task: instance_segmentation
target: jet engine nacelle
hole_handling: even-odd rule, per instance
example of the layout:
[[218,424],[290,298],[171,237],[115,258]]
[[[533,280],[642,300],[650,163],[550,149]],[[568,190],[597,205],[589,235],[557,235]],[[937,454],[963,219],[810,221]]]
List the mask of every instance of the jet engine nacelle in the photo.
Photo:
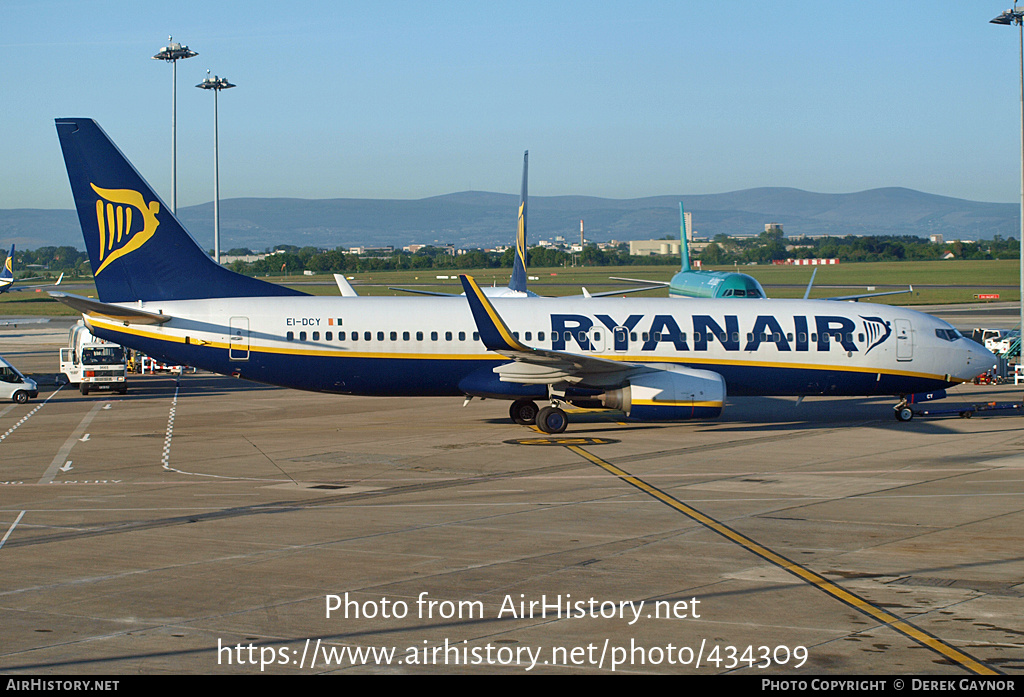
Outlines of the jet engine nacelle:
[[726,394],[725,382],[719,374],[709,371],[666,365],[657,370],[632,377],[626,387],[605,392],[600,399],[605,407],[624,411],[629,418],[644,421],[667,421],[700,418],[716,418],[721,414]]

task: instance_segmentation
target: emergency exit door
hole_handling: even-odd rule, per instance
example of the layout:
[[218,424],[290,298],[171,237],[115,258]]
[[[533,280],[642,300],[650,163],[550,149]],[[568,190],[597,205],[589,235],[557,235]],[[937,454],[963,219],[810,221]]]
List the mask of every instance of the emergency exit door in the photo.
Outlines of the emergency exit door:
[[230,317],[229,359],[232,361],[247,361],[249,357],[249,321],[247,317]]

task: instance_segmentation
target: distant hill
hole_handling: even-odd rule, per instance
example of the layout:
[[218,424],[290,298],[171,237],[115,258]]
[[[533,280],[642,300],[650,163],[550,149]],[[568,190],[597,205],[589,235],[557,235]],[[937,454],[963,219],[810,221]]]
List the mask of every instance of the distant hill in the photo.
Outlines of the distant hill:
[[[578,239],[580,218],[585,221],[586,239],[595,241],[647,239],[679,234],[678,206],[681,199],[692,213],[695,231],[702,236],[759,234],[768,222],[782,223],[786,235],[907,235],[924,237],[939,232],[948,240],[1019,236],[1019,206],[1014,203],[983,203],[928,194],[904,188],[885,188],[847,194],[820,194],[789,188],[760,188],[719,194],[618,199],[578,196],[530,197],[529,237],[532,242],[561,235],[571,242]],[[413,243],[450,243],[463,247],[484,247],[512,243],[516,222],[518,195],[469,191],[416,200],[241,198],[221,201],[222,249],[241,247],[259,250],[278,244],[325,247],[364,245],[407,245]],[[74,211],[18,209],[0,211],[0,248],[14,243],[23,248],[66,245],[85,248]],[[204,247],[213,248],[212,203],[180,209],[179,218]]]

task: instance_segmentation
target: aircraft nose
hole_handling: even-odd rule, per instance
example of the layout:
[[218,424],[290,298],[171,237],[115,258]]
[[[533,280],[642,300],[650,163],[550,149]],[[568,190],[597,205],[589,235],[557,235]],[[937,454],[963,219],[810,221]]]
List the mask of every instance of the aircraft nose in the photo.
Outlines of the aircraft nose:
[[983,346],[975,342],[969,341],[965,344],[960,369],[954,376],[964,380],[969,380],[997,365],[998,357]]

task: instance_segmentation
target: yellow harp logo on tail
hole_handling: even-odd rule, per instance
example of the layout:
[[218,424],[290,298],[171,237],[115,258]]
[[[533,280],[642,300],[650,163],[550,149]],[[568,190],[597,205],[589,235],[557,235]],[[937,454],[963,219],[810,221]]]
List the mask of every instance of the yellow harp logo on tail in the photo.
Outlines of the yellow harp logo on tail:
[[517,254],[525,269],[526,263],[526,247],[524,219],[524,214],[525,202],[521,202],[519,207],[517,233]]
[[[147,204],[139,192],[127,189],[104,189],[91,184],[92,188],[101,198],[96,201],[96,211],[99,234],[99,266],[95,274],[101,273],[112,261],[136,250],[152,237],[159,224],[157,217],[159,210],[159,204],[156,200]],[[133,222],[136,210],[141,215],[142,229],[133,231]]]

